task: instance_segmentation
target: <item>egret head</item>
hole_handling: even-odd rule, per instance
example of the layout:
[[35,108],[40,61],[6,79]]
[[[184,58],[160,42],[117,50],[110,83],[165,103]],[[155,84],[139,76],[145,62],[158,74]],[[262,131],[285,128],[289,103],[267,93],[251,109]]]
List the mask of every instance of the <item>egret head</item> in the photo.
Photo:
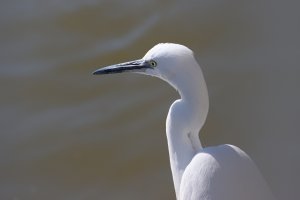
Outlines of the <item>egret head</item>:
[[191,68],[198,68],[199,71],[200,68],[194,58],[193,53],[190,49],[182,45],[170,43],[162,43],[156,45],[146,53],[146,55],[141,59],[109,66],[96,70],[93,74],[97,75],[100,74],[108,74],[117,73],[130,72],[144,74],[154,76],[169,82],[172,86],[176,87],[175,81],[176,83],[180,77],[184,77],[188,74],[193,73],[194,69]]
[[195,109],[193,109],[197,116],[194,116],[195,121],[194,126],[197,133],[204,123],[208,112],[209,103],[208,98],[208,94],[205,81],[200,67],[195,59],[192,51],[188,48],[182,45],[170,43],[162,43],[155,46],[147,52],[143,58],[136,60],[113,65],[96,70],[93,74],[97,75],[100,74],[106,74],[130,72],[148,75],[157,77],[167,82],[177,90],[183,100],[191,105],[195,105]]

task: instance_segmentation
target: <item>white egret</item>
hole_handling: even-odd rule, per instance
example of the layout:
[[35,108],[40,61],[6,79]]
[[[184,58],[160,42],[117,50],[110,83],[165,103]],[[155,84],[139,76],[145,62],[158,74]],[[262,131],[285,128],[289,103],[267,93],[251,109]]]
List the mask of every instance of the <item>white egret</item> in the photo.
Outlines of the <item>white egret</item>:
[[203,148],[198,135],[206,119],[209,106],[208,94],[206,84],[200,67],[195,59],[192,51],[188,48],[182,45],[169,43],[165,43],[157,45],[150,49],[142,59],[109,66],[96,70],[93,74],[106,74],[128,72],[132,72],[154,76],[166,81],[178,91],[181,97],[172,104],[169,110],[166,122],[166,131],[170,161],[174,185],[177,199],[182,200],[269,200],[274,198],[267,184],[254,163],[247,154],[237,147],[229,144]]

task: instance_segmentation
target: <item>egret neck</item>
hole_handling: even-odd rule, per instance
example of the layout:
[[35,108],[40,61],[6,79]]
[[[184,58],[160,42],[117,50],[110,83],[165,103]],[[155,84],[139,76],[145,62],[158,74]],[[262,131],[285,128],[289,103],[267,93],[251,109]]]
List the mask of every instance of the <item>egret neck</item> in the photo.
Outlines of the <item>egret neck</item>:
[[172,174],[177,198],[179,198],[179,192],[181,179],[184,171],[187,166],[195,155],[203,149],[199,138],[199,132],[205,122],[209,107],[208,94],[206,84],[200,67],[194,58],[194,62],[189,63],[194,66],[189,66],[189,70],[183,71],[182,74],[174,75],[171,77],[161,77],[170,84],[179,92],[181,99],[175,101],[172,105],[169,111],[166,123],[166,131]]

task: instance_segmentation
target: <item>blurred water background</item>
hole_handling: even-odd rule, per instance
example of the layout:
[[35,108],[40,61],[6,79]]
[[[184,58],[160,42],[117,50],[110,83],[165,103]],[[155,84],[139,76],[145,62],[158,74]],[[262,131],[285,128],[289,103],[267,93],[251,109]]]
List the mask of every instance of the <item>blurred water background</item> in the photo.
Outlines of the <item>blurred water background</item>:
[[165,83],[157,79],[133,74],[94,77],[90,73],[99,67],[142,57],[154,44],[161,42],[171,42],[183,44],[193,49],[202,67],[207,82],[210,98],[210,109],[208,118],[200,137],[204,146],[226,143],[237,145],[247,152],[257,164],[278,199],[300,200],[299,184],[300,176],[299,120],[300,52],[300,22],[299,1],[259,0],[250,1],[230,0],[175,1],[67,0],[42,1],[38,0],[2,0],[0,8],[0,56],[0,111],[0,200],[40,200],[149,199],[175,199],[165,136],[165,120],[169,106],[178,96],[175,90]]

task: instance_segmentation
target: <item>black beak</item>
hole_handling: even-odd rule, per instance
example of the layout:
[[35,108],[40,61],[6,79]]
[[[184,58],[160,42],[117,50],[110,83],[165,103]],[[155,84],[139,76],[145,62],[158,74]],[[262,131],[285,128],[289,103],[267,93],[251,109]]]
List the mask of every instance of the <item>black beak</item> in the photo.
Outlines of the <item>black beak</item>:
[[153,68],[150,63],[142,59],[138,60],[122,63],[109,66],[102,68],[99,69],[93,72],[94,75],[105,74],[109,74],[127,72],[144,72],[145,70],[150,68],[151,69]]

